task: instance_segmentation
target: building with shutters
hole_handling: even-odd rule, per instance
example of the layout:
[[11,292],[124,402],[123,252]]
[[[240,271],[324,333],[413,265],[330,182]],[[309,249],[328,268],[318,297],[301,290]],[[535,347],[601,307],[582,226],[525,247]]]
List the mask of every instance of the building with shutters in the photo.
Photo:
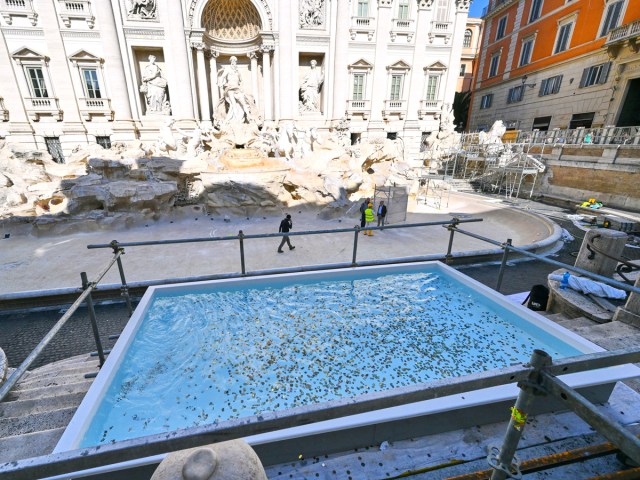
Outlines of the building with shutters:
[[640,125],[640,0],[608,0],[595,2],[587,0],[490,0],[485,25],[472,102],[469,126],[471,131],[489,129],[495,120],[503,120],[508,128],[519,130]]
[[452,103],[460,70],[460,59],[470,0],[8,0],[0,0],[0,135],[11,143],[50,151],[59,162],[77,145],[96,142],[105,146],[121,141],[154,142],[170,118],[183,130],[215,121],[228,84],[238,84],[244,98],[230,90],[240,102],[250,98],[262,128],[278,128],[284,122],[293,122],[301,128],[315,127],[326,133],[338,124],[348,126],[353,142],[370,137],[402,138],[407,159],[417,156],[424,137],[438,129],[442,106]]

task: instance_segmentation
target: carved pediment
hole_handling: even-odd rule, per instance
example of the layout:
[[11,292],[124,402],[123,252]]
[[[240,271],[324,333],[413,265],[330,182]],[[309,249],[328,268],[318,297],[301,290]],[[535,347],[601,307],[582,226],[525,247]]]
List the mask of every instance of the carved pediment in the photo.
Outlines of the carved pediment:
[[85,50],[81,49],[68,57],[70,61],[74,62],[91,63],[103,63],[105,60],[90,53]]
[[447,68],[447,66],[439,61],[437,61],[432,64],[424,68],[425,72],[427,70],[446,70]]
[[353,63],[348,66],[349,70],[349,71],[358,70],[369,70],[369,71],[373,69],[373,64],[370,63],[364,59],[359,59],[359,60]]
[[22,47],[11,54],[12,58],[22,61],[30,61],[28,60],[37,61],[48,61],[49,57],[43,55],[36,51],[26,47]]
[[387,65],[387,70],[410,70],[411,66],[404,61],[400,60],[388,66]]

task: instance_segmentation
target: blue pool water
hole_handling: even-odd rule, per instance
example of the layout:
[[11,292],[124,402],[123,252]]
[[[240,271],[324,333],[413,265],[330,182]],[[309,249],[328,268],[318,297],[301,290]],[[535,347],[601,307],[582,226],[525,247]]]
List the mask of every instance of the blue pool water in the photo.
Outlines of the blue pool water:
[[280,280],[258,288],[231,287],[200,289],[187,294],[155,296],[79,446],[89,446],[292,407],[489,370],[527,361],[535,347],[546,351],[556,359],[582,353],[450,277],[440,269],[434,268],[411,274],[357,274],[357,278],[346,281]]

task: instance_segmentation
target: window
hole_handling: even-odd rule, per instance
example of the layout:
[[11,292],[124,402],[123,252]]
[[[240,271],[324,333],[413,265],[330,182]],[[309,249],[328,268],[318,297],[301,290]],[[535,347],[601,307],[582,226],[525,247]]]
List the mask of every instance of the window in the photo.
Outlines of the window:
[[405,20],[409,18],[409,0],[399,0],[398,5],[398,19]]
[[488,94],[481,97],[480,108],[481,109],[486,109],[491,107],[493,96],[492,92],[491,94]]
[[364,100],[364,96],[365,76],[367,74],[361,73],[357,73],[353,75],[353,91],[352,100]]
[[531,60],[534,38],[527,38],[522,41],[522,43],[520,55],[519,66],[523,66],[529,64]]
[[427,88],[426,96],[425,100],[429,101],[433,101],[437,100],[440,75],[428,75]]
[[570,129],[575,129],[581,127],[587,128],[591,128],[595,114],[595,112],[590,112],[588,113],[584,113],[576,114],[572,115],[572,117],[569,126]]
[[559,29],[554,50],[554,54],[567,50],[568,47],[573,25],[573,22],[570,22],[560,26]]
[[489,77],[493,77],[497,75],[498,73],[498,69],[500,58],[500,54],[495,54],[491,57],[489,73]]
[[397,132],[387,132],[387,139],[392,140],[396,140],[397,138]]
[[96,136],[96,143],[105,149],[110,149],[111,147],[111,143],[110,136]]
[[49,96],[44,78],[44,74],[41,67],[27,67],[26,70],[29,82],[29,85],[32,96],[38,98],[45,98]]
[[467,29],[464,34],[463,45],[464,48],[469,48],[471,47],[472,37],[473,35],[471,30]]
[[600,36],[605,36],[611,30],[618,27],[622,12],[622,8],[624,4],[624,0],[619,0],[614,2],[610,2],[607,6],[604,19],[600,33]]
[[592,66],[584,69],[582,75],[580,83],[578,88],[582,88],[598,84],[602,84],[606,83],[611,64],[611,61],[606,63]]
[[466,64],[462,63],[460,67],[460,72],[459,76],[464,77],[466,72]]
[[539,96],[544,96],[557,93],[559,92],[562,81],[563,75],[558,75],[542,80],[540,89]]
[[55,162],[60,163],[65,163],[65,161],[59,137],[44,137],[45,143],[47,150],[53,158]]
[[86,94],[88,98],[102,98],[102,97],[98,80],[97,70],[94,68],[88,68],[82,70],[83,77],[85,89]]
[[367,17],[368,15],[368,4],[369,4],[368,0],[358,0],[357,7],[357,16],[360,17]]
[[509,104],[518,102],[522,101],[523,97],[524,89],[524,85],[520,85],[509,89],[507,99],[507,103]]
[[509,15],[505,15],[498,20],[498,24],[497,27],[495,40],[499,40],[505,36],[506,27],[508,16]]
[[437,0],[437,3],[435,11],[435,20],[438,22],[445,22],[449,21],[449,3],[452,3],[448,0]]
[[401,74],[393,74],[391,78],[391,88],[389,100],[401,100],[403,75]]
[[534,118],[532,129],[534,130],[536,129],[542,131],[548,131],[552,117],[550,116],[546,116],[542,117],[538,117]]
[[543,0],[533,0],[530,12],[529,19],[529,23],[530,23],[536,20],[540,17],[542,8]]

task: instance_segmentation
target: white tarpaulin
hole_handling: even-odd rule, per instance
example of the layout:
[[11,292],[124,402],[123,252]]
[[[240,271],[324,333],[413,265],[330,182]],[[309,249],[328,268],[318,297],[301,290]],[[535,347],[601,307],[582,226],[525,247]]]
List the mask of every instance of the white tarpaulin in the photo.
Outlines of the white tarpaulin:
[[[587,295],[591,294],[596,296],[605,298],[622,299],[626,299],[626,292],[624,291],[596,281],[583,277],[578,277],[574,275],[570,275],[568,279],[568,286],[573,289],[581,292]],[[556,281],[561,282],[563,275],[551,274],[548,278]]]

